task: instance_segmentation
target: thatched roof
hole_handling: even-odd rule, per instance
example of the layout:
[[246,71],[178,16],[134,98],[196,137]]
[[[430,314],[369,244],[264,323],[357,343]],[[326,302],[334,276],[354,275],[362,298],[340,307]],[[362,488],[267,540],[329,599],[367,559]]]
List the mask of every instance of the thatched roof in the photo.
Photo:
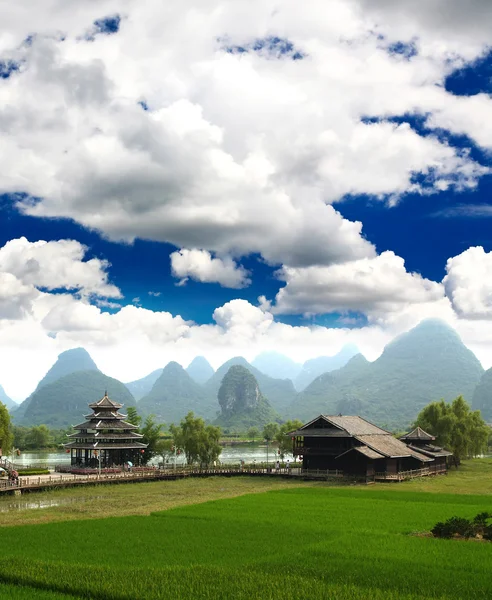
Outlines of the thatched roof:
[[417,427],[410,432],[400,437],[399,439],[405,441],[434,441],[436,438],[419,427]]

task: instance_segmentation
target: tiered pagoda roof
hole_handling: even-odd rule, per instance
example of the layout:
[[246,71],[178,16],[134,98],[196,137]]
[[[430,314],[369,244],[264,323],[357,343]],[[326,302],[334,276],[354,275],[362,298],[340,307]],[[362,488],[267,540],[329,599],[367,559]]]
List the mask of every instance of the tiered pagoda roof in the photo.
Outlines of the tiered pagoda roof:
[[73,440],[63,446],[67,449],[113,450],[126,449],[145,449],[148,445],[141,442],[142,434],[134,432],[138,427],[123,420],[128,416],[119,412],[123,405],[110,399],[106,392],[103,398],[97,402],[92,403],[88,406],[93,409],[93,413],[85,416],[86,421],[73,427],[76,431],[68,436]]

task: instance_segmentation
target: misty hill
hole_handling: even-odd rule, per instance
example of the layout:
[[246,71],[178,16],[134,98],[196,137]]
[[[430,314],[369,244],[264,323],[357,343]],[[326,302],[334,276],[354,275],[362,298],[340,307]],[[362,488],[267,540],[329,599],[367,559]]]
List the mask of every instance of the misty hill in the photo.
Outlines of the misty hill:
[[58,356],[57,360],[38,384],[35,390],[25,401],[21,403],[19,407],[13,414],[13,420],[17,423],[23,420],[34,394],[44,386],[72,373],[83,371],[91,371],[89,370],[99,371],[96,365],[86,350],[82,348],[75,348],[63,352]]
[[187,368],[186,371],[190,376],[196,383],[203,384],[207,381],[213,376],[215,371],[206,358],[202,356],[197,356],[193,360]]
[[275,352],[263,352],[254,359],[251,364],[254,367],[264,374],[276,379],[291,379],[293,382],[302,369],[302,365],[285,356],[282,354]]
[[149,393],[141,399],[138,405],[139,410],[143,415],[154,414],[158,422],[177,423],[191,410],[197,415],[209,419],[215,418],[219,408],[216,397],[212,397],[198,384],[194,381],[181,365],[173,361],[165,367]]
[[252,426],[262,426],[277,419],[278,415],[261,392],[257,381],[250,371],[242,365],[233,365],[229,369],[223,379],[218,392],[218,400],[221,408],[221,412],[215,423],[224,427],[237,427],[246,428]]
[[6,406],[8,410],[14,409],[18,407],[18,404],[11,399],[6,393],[1,385],[0,386],[0,402],[1,402]]
[[449,401],[462,394],[469,402],[484,370],[472,352],[464,346],[456,332],[445,323],[436,319],[429,319],[392,341],[376,361],[369,363],[360,356],[355,357],[340,370],[322,375],[310,384],[298,397],[289,410],[290,415],[306,420],[317,414],[356,413],[378,424],[394,428],[407,427],[416,417],[419,411],[430,402],[443,398]]
[[105,375],[99,371],[89,370],[75,372],[60,378],[39,388],[31,395],[30,400],[21,423],[23,425],[32,425],[45,424],[54,428],[60,428],[84,422],[83,416],[91,413],[88,404],[97,401],[103,397],[106,389],[110,398],[117,402],[123,403],[126,407],[135,405],[135,400],[129,391],[123,383]]
[[283,415],[289,405],[293,402],[296,397],[296,392],[292,381],[288,379],[281,380],[272,378],[266,375],[251,365],[242,357],[234,357],[222,365],[206,383],[204,387],[209,397],[216,398],[223,378],[231,366],[238,365],[245,367],[253,374],[259,385],[262,392],[267,399],[274,410]]
[[358,347],[352,344],[346,344],[335,356],[323,356],[312,359],[305,362],[300,371],[294,380],[295,388],[299,391],[303,390],[320,375],[342,368],[351,358],[359,353]]
[[157,369],[146,376],[142,378],[125,384],[126,388],[130,391],[137,402],[143,397],[148,394],[151,390],[153,386],[162,373],[163,369]]
[[483,418],[486,422],[491,423],[492,421],[492,368],[484,372],[474,392],[472,399],[472,408],[475,410],[480,410]]

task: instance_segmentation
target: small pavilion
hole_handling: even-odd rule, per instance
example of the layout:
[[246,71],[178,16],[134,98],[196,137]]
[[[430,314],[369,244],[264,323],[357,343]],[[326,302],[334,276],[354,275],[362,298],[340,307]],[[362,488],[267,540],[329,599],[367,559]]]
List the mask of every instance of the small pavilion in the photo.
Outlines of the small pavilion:
[[416,428],[399,438],[403,442],[410,448],[434,460],[433,466],[437,469],[447,470],[449,460],[451,460],[453,456],[452,452],[450,452],[441,447],[434,444],[436,438],[419,427]]
[[139,464],[143,452],[148,446],[140,441],[143,436],[135,431],[138,427],[123,420],[128,416],[119,412],[123,405],[110,399],[105,391],[104,397],[100,400],[89,405],[93,412],[85,417],[86,421],[73,427],[75,432],[69,435],[71,441],[63,446],[71,453],[71,465],[86,468],[119,466],[129,462]]

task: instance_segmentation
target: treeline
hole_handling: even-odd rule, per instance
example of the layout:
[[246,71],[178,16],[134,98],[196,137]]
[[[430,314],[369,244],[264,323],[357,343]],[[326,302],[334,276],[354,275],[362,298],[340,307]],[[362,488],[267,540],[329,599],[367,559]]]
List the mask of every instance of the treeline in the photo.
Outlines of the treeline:
[[43,424],[31,427],[17,426],[13,426],[12,430],[13,436],[13,447],[22,451],[27,450],[41,450],[53,448],[58,448],[63,444],[68,442],[67,434],[73,433],[73,428],[59,429],[51,429],[46,425]]

